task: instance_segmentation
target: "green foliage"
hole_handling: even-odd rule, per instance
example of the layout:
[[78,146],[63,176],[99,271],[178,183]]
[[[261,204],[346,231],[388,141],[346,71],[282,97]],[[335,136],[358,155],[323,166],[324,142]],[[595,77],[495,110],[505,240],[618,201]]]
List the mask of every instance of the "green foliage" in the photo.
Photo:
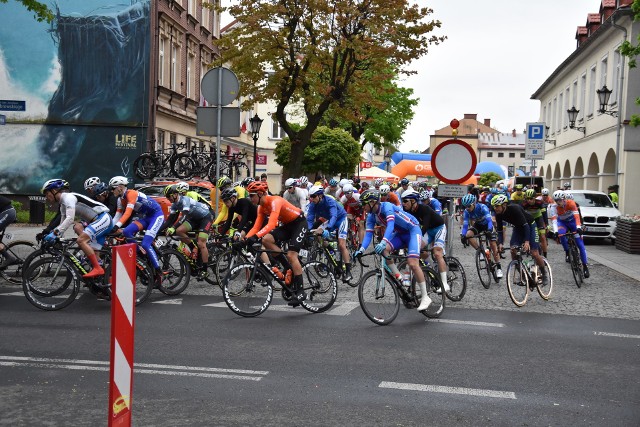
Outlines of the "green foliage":
[[486,186],[493,187],[497,181],[503,180],[504,178],[496,173],[494,172],[488,172],[480,175],[480,177],[478,180],[478,185],[481,186]]
[[[21,3],[30,11],[35,12],[34,18],[39,22],[45,21],[50,22],[53,20],[54,16],[53,12],[45,4],[35,0],[16,0]],[[0,3],[7,3],[9,0],[0,0]]]
[[[640,35],[638,35],[636,45],[627,40],[622,43],[619,50],[622,55],[628,58],[628,65],[630,69],[637,67],[636,58],[640,53]],[[634,0],[631,7],[634,13],[634,21],[640,21],[640,0]],[[632,126],[636,126],[640,125],[640,115],[633,114],[630,119],[630,123]],[[640,105],[640,98],[636,98],[635,102],[636,105]]]
[[[302,174],[313,174],[321,172],[327,175],[350,174],[355,170],[360,159],[361,149],[359,144],[344,129],[331,129],[320,125],[313,135],[311,141],[305,150],[302,162]],[[283,166],[290,164],[291,148],[291,140],[287,137],[277,143],[274,153],[276,162]]]

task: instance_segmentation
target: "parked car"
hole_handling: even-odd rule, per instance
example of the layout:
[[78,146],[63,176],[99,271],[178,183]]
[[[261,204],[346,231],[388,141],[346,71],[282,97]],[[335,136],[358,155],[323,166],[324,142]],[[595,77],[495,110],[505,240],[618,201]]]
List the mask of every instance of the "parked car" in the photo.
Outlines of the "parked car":
[[589,190],[569,190],[568,193],[572,194],[575,201],[579,206],[583,221],[583,229],[585,237],[601,239],[610,238],[612,243],[615,243],[616,220],[621,216],[621,212],[614,206],[610,198],[604,192]]
[[[168,185],[176,183],[180,181],[152,181],[136,187],[136,189],[153,198],[161,205],[165,218],[168,216],[168,211],[171,204],[168,199],[164,195],[164,188]],[[191,191],[196,191],[207,200],[209,200],[211,189],[215,187],[211,182],[202,180],[192,180],[186,181],[189,185]]]

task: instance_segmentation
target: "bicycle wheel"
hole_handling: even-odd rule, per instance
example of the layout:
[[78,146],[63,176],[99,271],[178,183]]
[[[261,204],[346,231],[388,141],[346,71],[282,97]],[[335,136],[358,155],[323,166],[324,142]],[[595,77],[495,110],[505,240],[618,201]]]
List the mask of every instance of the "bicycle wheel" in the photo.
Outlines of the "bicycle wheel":
[[241,257],[239,253],[233,251],[232,248],[229,248],[217,256],[214,269],[215,273],[215,278],[218,285],[222,288],[223,280],[229,269],[236,265],[240,263],[245,263],[245,260]]
[[0,270],[0,276],[11,283],[18,284],[22,283],[23,264],[26,258],[37,249],[36,245],[34,243],[27,241],[13,241],[6,245],[7,251],[12,255],[18,259],[19,263],[7,267],[6,269]]
[[353,253],[351,253],[351,273],[352,277],[353,277],[351,281],[347,282],[349,286],[354,287],[358,287],[359,283],[363,276],[364,272],[364,268],[362,264],[357,260],[353,258]]
[[389,278],[378,269],[367,272],[363,277],[358,286],[358,296],[361,307],[366,317],[374,323],[380,325],[388,325],[397,317],[400,306],[400,300],[396,286]]
[[536,283],[537,290],[539,294],[544,300],[548,300],[550,298],[553,288],[553,281],[552,272],[549,264],[546,258],[543,258],[544,263],[546,272],[548,279],[548,285],[543,286],[540,276]]
[[49,256],[35,259],[30,264],[24,274],[23,287],[23,291],[28,301],[37,308],[49,311],[59,310],[67,306],[74,301],[78,294],[80,287],[79,282],[79,278],[74,268],[65,258]]
[[306,300],[302,301],[301,305],[310,312],[319,313],[326,311],[333,305],[337,297],[337,282],[329,267],[325,264],[320,262],[312,262],[303,265],[303,288],[307,295]]
[[228,271],[223,280],[223,297],[225,302],[232,311],[237,314],[244,317],[254,317],[263,313],[271,303],[273,295],[273,288],[271,285],[271,277],[263,268],[252,263],[243,263],[235,266]]
[[196,168],[194,160],[186,153],[182,153],[175,156],[171,163],[171,170],[176,177],[180,179],[187,179],[193,176],[194,171]]
[[145,180],[152,179],[157,175],[158,170],[160,167],[158,160],[152,155],[148,153],[144,153],[136,158],[133,164],[134,173],[140,178]]
[[[419,312],[429,318],[439,318],[444,310],[446,294],[442,289],[442,283],[436,272],[431,268],[423,265],[422,270],[424,274],[426,282],[427,295],[431,300],[432,302],[427,309]],[[419,292],[418,286],[415,282],[413,285],[417,304],[421,300],[422,296]]]
[[182,253],[170,246],[163,246],[158,252],[159,261],[163,274],[163,279],[157,288],[163,293],[172,296],[180,294],[188,287],[190,278],[190,269],[187,261]]
[[569,254],[570,263],[574,279],[578,288],[582,286],[584,279],[584,272],[580,256],[579,251],[576,245],[570,245]]
[[509,263],[507,270],[507,287],[509,295],[512,301],[516,306],[521,307],[525,305],[528,298],[529,292],[527,273],[524,270],[523,264],[516,260],[514,260]]
[[445,261],[448,267],[447,278],[447,284],[449,285],[450,291],[445,293],[449,300],[457,302],[462,300],[466,292],[467,284],[466,274],[464,268],[458,259],[454,257],[449,257],[445,257]]
[[480,281],[482,285],[485,289],[489,289],[491,284],[491,280],[492,274],[490,266],[490,262],[481,246],[476,251],[476,257],[475,261],[478,274]]

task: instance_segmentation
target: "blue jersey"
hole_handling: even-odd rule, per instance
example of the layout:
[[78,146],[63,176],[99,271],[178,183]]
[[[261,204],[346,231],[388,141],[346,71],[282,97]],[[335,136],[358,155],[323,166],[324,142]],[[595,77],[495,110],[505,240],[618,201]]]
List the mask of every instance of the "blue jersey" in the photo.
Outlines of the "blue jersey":
[[442,215],[442,205],[440,201],[435,198],[431,198],[429,202],[429,206],[439,215]]
[[325,228],[328,231],[334,231],[342,222],[346,217],[346,212],[343,206],[332,197],[324,195],[319,202],[315,203],[312,202],[308,205],[306,214],[309,230],[313,229],[313,225],[316,219],[321,217],[326,219]]
[[386,226],[385,234],[383,240],[390,241],[394,232],[399,233],[406,233],[417,228],[417,232],[421,234],[419,222],[415,217],[401,208],[389,202],[380,202],[380,207],[377,213],[369,213],[366,222],[366,232],[362,246],[365,250],[370,243],[372,238],[374,229],[376,225]]
[[464,210],[464,217],[463,227],[461,233],[462,235],[466,235],[469,227],[469,221],[472,220],[476,223],[480,225],[486,225],[488,230],[493,230],[493,223],[490,210],[487,206],[481,203],[476,203],[473,211]]
[[188,219],[201,219],[210,214],[209,206],[195,200],[190,197],[184,196],[179,196],[178,200],[170,206],[169,211],[170,215],[180,213],[184,214],[183,215],[181,223]]

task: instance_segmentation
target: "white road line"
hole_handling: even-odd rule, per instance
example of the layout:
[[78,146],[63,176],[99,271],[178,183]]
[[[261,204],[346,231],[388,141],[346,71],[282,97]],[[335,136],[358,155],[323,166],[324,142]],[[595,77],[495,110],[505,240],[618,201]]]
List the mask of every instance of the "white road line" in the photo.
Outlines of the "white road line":
[[612,333],[604,332],[594,331],[594,335],[601,336],[607,336],[625,338],[629,338],[640,339],[640,335],[632,335],[628,334]]
[[336,308],[333,308],[326,313],[327,315],[344,316],[351,314],[349,313],[361,304],[354,302],[343,302],[345,303],[338,304],[334,306]]
[[450,323],[453,324],[460,324],[476,326],[481,326],[496,327],[500,328],[505,327],[505,324],[501,323],[480,322],[476,321],[468,321],[448,319],[428,319],[428,322]]
[[152,304],[156,304],[175,305],[181,305],[183,300],[180,298],[176,299],[169,299],[157,301],[153,301]]
[[379,386],[381,388],[389,388],[393,389],[419,391],[439,393],[456,394],[484,397],[512,399],[517,399],[514,392],[501,391],[455,387],[415,384],[407,383],[385,382],[381,382]]
[[20,296],[24,297],[25,296],[24,292],[13,292],[9,293],[4,293],[0,294],[0,296]]
[[224,302],[208,304],[202,305],[205,307],[225,308],[227,308],[227,304],[223,301]]

